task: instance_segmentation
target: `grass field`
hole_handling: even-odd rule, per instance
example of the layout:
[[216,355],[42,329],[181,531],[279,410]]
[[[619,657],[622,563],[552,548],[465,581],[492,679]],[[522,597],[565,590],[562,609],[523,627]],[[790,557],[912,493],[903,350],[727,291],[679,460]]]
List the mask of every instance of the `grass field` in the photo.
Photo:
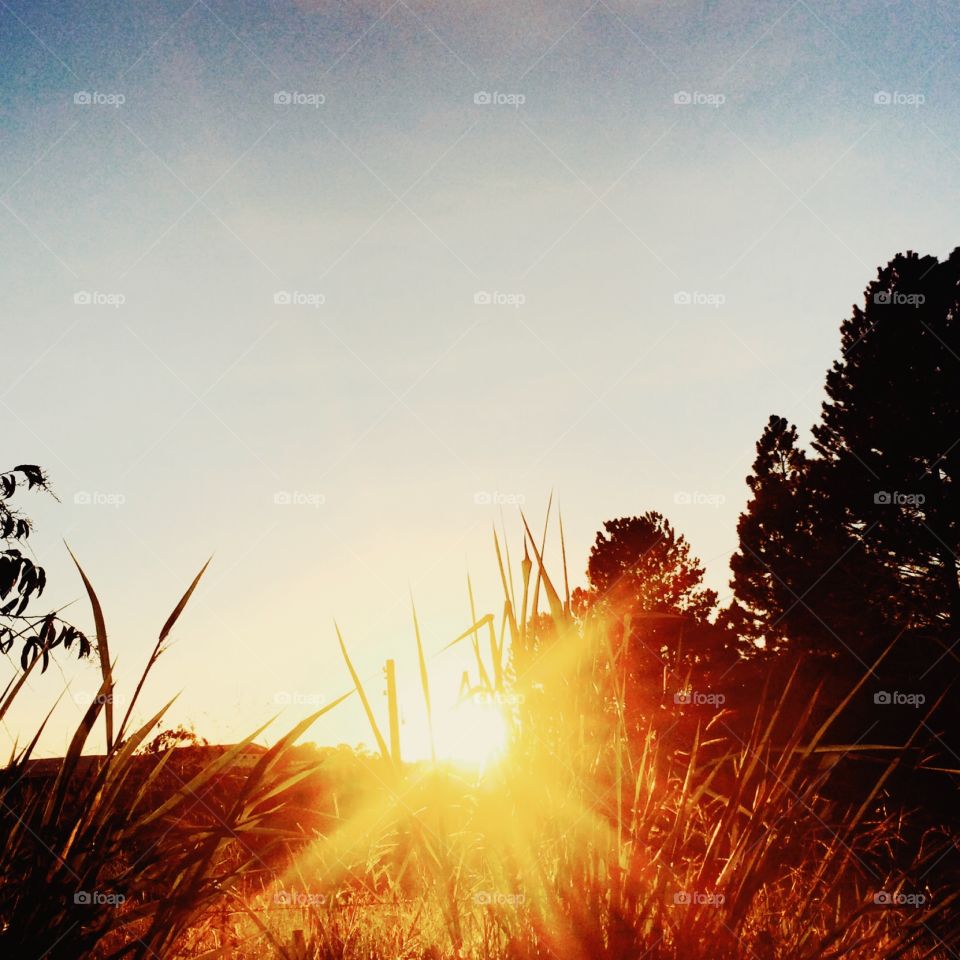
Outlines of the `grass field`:
[[[26,776],[40,731],[22,746],[0,776],[0,813],[5,841],[0,851],[0,955],[21,958],[136,957],[443,958],[806,958],[954,957],[957,946],[956,888],[939,868],[956,852],[957,838],[947,827],[914,820],[890,801],[886,785],[905,761],[904,749],[884,752],[871,783],[839,798],[831,783],[867,747],[831,743],[831,727],[844,701],[825,712],[787,683],[768,686],[737,716],[705,697],[705,710],[663,684],[668,708],[643,709],[629,681],[628,653],[604,614],[576,615],[547,572],[531,536],[516,591],[497,543],[504,596],[456,641],[474,647],[477,721],[506,732],[506,748],[482,768],[441,762],[403,763],[395,753],[392,723],[381,724],[341,637],[342,652],[369,721],[376,754],[298,759],[293,744],[344,697],[315,712],[257,756],[246,748],[262,731],[191,770],[177,749],[148,754],[143,749],[164,711],[133,727],[133,705],[200,575],[166,622],[125,717],[112,715],[113,678],[99,601],[88,583],[100,647],[102,683],[55,775],[41,784]],[[410,636],[418,651],[423,702],[430,717],[432,688],[416,618]],[[108,751],[96,764],[81,760],[92,731],[103,723]],[[0,717],[23,691],[22,678],[5,690]]]

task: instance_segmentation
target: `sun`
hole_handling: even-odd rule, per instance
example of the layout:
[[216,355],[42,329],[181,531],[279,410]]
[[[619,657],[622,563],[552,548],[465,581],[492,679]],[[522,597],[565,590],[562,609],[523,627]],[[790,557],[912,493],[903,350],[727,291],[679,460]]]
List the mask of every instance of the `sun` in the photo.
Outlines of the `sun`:
[[483,769],[497,762],[505,754],[509,738],[509,729],[507,721],[499,705],[476,698],[467,698],[445,710],[434,718],[434,730],[437,758],[464,766]]

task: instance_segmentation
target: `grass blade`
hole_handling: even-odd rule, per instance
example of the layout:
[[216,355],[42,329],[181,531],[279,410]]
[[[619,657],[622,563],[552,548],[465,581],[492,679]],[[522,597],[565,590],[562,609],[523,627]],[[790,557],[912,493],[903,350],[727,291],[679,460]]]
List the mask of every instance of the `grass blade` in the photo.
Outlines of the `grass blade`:
[[107,700],[104,711],[106,740],[107,753],[113,750],[113,711],[112,696],[113,684],[112,669],[109,656],[108,640],[102,608],[91,583],[67,544],[68,552],[78,570],[90,601],[93,613],[97,640],[97,645],[102,675],[106,691]]

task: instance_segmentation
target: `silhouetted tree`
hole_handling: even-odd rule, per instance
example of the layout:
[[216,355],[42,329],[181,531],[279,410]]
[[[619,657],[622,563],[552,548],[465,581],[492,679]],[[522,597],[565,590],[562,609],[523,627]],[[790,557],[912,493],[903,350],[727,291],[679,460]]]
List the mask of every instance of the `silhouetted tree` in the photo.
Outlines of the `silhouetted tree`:
[[862,647],[881,643],[890,622],[884,620],[879,607],[851,603],[851,595],[862,593],[870,585],[872,594],[887,595],[894,585],[879,582],[861,541],[844,526],[844,503],[814,486],[813,464],[797,443],[797,429],[781,417],[772,416],[757,445],[757,454],[748,483],[752,496],[738,523],[739,550],[731,559],[735,600],[720,618],[746,646],[747,655],[759,648],[772,655],[790,651],[858,664],[873,651]]
[[697,558],[692,556],[688,542],[682,535],[678,535],[665,517],[657,512],[648,512],[640,517],[622,518],[604,522],[602,531],[598,532],[589,557],[587,575],[594,598],[611,606],[619,615],[630,614],[634,616],[655,613],[683,615],[694,620],[706,620],[716,607],[717,592],[703,587],[704,569]]
[[896,257],[867,289],[865,309],[854,308],[853,316],[841,328],[843,358],[828,372],[822,419],[813,429],[815,450],[820,455],[815,486],[844,505],[844,530],[864,544],[872,563],[898,585],[895,592],[877,597],[891,616],[925,631],[956,637],[960,631],[960,365],[960,247],[944,262],[912,253]]
[[139,748],[138,752],[142,754],[161,754],[170,749],[186,747],[201,747],[208,746],[209,742],[206,738],[200,737],[192,727],[188,728],[181,724],[173,728],[164,729]]
[[843,657],[843,650],[868,660],[894,629],[909,626],[913,635],[934,638],[943,653],[960,633],[960,316],[960,248],[944,262],[910,253],[894,258],[865,290],[865,301],[841,326],[842,356],[828,373],[821,421],[813,427],[813,457],[797,449],[796,430],[774,416],[760,441],[750,485],[753,496],[739,524],[740,549],[731,561],[736,605],[732,614],[749,634]]
[[684,684],[692,672],[699,684],[706,682],[706,670],[712,658],[721,653],[720,632],[709,619],[716,607],[717,593],[703,586],[704,569],[687,542],[660,513],[648,512],[641,516],[606,521],[591,550],[587,571],[590,589],[576,591],[573,598],[574,610],[600,612],[611,625],[613,641],[623,659],[633,693],[633,707],[643,713]]
[[[739,523],[740,548],[731,561],[735,602],[720,620],[773,651],[806,655],[815,668],[807,676],[836,690],[863,675],[894,637],[901,637],[854,704],[846,735],[904,742],[923,717],[915,709],[907,719],[895,711],[873,709],[873,696],[887,690],[923,695],[931,706],[960,675],[960,247],[944,262],[910,252],[895,257],[866,288],[864,301],[841,326],[842,356],[827,373],[825,401],[809,454],[799,449],[796,430],[780,417],[772,417],[760,440],[749,484],[752,496]],[[945,747],[944,732],[958,721],[955,694],[926,726],[937,750]]]
[[0,537],[4,546],[0,553],[0,653],[7,654],[19,640],[23,643],[20,660],[23,670],[40,656],[42,660],[41,670],[45,670],[49,662],[49,651],[61,644],[68,649],[76,642],[80,658],[90,654],[90,644],[84,634],[52,613],[37,617],[24,614],[32,598],[41,595],[46,583],[45,571],[13,545],[24,543],[31,533],[31,521],[12,505],[11,501],[20,487],[34,488],[51,493],[47,479],[40,467],[33,465],[20,465],[0,475]]

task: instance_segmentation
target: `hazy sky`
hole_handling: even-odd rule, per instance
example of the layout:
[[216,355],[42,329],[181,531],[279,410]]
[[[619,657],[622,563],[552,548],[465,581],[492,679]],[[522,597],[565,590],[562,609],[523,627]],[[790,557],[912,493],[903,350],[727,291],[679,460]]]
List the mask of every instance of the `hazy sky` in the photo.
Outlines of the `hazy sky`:
[[[943,256],[958,242],[960,123],[956,4],[906,2],[501,3],[365,2],[61,2],[0,0],[0,279],[3,291],[3,465],[45,465],[62,502],[32,495],[20,503],[37,519],[33,548],[52,580],[49,599],[90,625],[81,585],[60,540],[66,538],[93,579],[106,609],[123,701],[174,602],[211,551],[216,556],[147,692],[144,708],[184,691],[168,722],[191,722],[211,740],[236,740],[289,700],[327,702],[350,686],[331,624],[335,616],[373,694],[384,658],[397,657],[408,725],[419,722],[408,591],[415,595],[428,649],[437,650],[470,623],[465,577],[472,575],[481,613],[501,607],[490,526],[503,515],[513,551],[520,550],[517,500],[539,527],[552,488],[563,511],[572,578],[581,583],[590,542],[603,519],[661,509],[689,538],[723,596],[754,443],[771,411],[808,428],[817,415],[825,369],[838,352],[838,326],[879,265],[906,248]],[[0,735],[23,735],[70,679],[73,694],[96,691],[96,670],[60,659]],[[321,743],[367,738],[359,705],[349,701],[313,729]],[[454,650],[432,661],[438,697],[452,699],[469,657]],[[68,694],[44,748],[59,753],[80,710]],[[309,706],[289,705],[281,722],[291,725]]]

